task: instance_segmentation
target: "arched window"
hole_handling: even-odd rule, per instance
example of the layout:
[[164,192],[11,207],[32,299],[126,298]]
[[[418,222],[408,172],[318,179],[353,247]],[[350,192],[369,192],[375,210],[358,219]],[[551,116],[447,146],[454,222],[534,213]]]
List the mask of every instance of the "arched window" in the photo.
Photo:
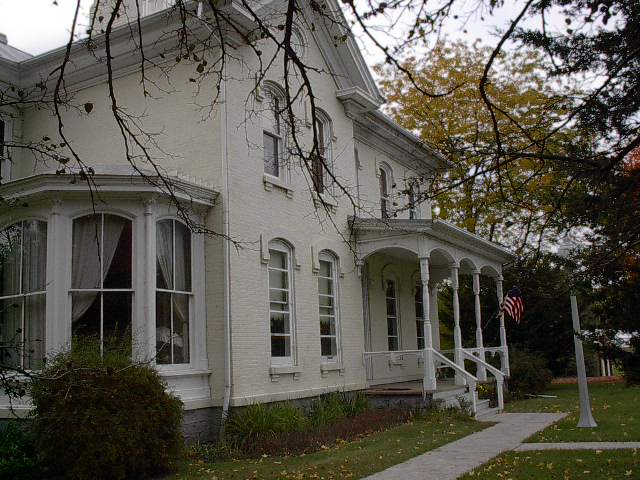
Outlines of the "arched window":
[[340,329],[340,315],[338,297],[337,261],[334,255],[326,251],[322,251],[319,255],[318,289],[319,305],[320,335],[322,363],[334,363],[339,361],[340,355],[340,345],[339,341]]
[[424,316],[423,299],[422,286],[419,282],[415,287],[414,296],[415,303],[416,321],[417,349],[424,349],[425,344],[424,333]]
[[264,89],[265,106],[263,117],[263,143],[264,173],[281,179],[286,181],[285,151],[286,149],[286,125],[284,113],[285,101],[281,91],[271,84],[267,84]]
[[328,190],[332,185],[332,177],[329,172],[331,172],[333,167],[332,160],[331,137],[332,139],[332,125],[329,117],[322,110],[317,110],[316,115],[317,117],[315,122],[318,147],[318,154],[312,157],[312,179],[315,191],[320,194]]
[[269,311],[272,365],[292,365],[294,348],[293,341],[293,333],[294,317],[292,295],[292,251],[288,244],[279,240],[269,242],[269,251],[270,257],[268,267]]
[[132,285],[132,221],[117,215],[100,213],[81,217],[73,220],[71,297],[72,303],[72,333],[74,337],[92,338],[98,340],[101,351],[112,343],[120,347],[131,343],[132,311],[133,290]]
[[192,285],[191,260],[191,233],[188,227],[181,222],[171,219],[166,219],[157,222],[156,227],[156,363],[161,364],[173,364],[190,363],[190,305],[193,294]]
[[0,364],[18,368],[33,369],[39,368],[44,355],[45,321],[47,225],[43,221],[33,220],[24,220],[0,231]]
[[390,167],[386,163],[382,163],[379,168],[379,185],[380,195],[381,217],[385,219],[390,217],[390,210],[392,203],[391,199],[392,183],[392,172]]
[[388,279],[385,282],[386,316],[387,320],[388,351],[396,351],[400,349],[400,335],[398,313],[397,290],[395,280]]

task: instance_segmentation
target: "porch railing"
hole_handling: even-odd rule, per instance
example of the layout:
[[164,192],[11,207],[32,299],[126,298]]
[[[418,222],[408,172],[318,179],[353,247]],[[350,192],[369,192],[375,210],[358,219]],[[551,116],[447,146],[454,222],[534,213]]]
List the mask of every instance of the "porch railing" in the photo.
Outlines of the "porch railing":
[[503,387],[505,374],[502,371],[478,357],[476,352],[472,351],[476,349],[462,349],[463,358],[475,362],[479,367],[482,366],[487,371],[493,375],[496,380],[496,386],[498,409],[501,412],[504,408],[504,404]]

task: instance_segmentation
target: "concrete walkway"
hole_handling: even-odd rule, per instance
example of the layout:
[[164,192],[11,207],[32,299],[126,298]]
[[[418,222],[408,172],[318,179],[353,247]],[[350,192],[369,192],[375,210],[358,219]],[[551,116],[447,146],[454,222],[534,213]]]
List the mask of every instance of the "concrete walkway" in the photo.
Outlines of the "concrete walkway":
[[565,413],[503,413],[482,419],[485,421],[498,422],[497,424],[482,431],[475,433],[377,473],[365,479],[369,480],[454,480],[463,474],[484,463],[503,452],[515,449],[528,437],[565,417]]
[[628,449],[640,449],[640,442],[564,442],[562,443],[524,443],[515,449],[517,451],[555,450],[605,450]]

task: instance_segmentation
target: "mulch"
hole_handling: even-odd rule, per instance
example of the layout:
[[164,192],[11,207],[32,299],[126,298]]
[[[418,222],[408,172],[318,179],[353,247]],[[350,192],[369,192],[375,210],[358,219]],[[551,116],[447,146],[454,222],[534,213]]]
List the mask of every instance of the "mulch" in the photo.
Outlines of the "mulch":
[[[624,377],[620,376],[600,376],[596,377],[588,377],[587,380],[589,384],[615,383],[624,383]],[[552,379],[552,384],[578,384],[577,377],[561,377]]]

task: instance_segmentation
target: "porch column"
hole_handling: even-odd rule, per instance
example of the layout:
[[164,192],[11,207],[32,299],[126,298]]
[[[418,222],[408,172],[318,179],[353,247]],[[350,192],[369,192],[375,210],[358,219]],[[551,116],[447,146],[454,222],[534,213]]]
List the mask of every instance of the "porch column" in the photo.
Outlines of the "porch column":
[[436,284],[433,284],[430,289],[430,297],[431,303],[430,308],[432,328],[432,338],[433,346],[436,350],[440,350],[440,334],[439,323],[438,300],[438,288]]
[[425,343],[424,352],[424,364],[425,368],[424,372],[423,389],[424,392],[430,391],[432,392],[436,390],[436,383],[434,362],[432,353],[433,347],[432,327],[430,315],[429,266],[429,261],[428,257],[420,257],[420,263],[421,283],[423,299],[424,336]]
[[[501,371],[508,377],[510,376],[509,357],[508,352],[506,332],[504,320],[504,314],[500,309],[499,316],[499,323],[500,345],[502,349],[501,362]],[[500,308],[504,299],[503,288],[502,282],[504,277],[499,276],[495,278],[499,309]]]
[[[478,352],[477,355],[483,361],[485,361],[485,355],[483,343],[483,337],[481,316],[480,293],[480,271],[473,271],[473,285],[476,328],[476,347]],[[487,376],[485,366],[478,365],[477,372],[477,377],[479,381],[487,381]]]
[[[462,352],[463,347],[462,342],[460,324],[459,295],[458,297],[459,282],[458,275],[459,266],[455,263],[451,265],[451,279],[452,293],[453,307],[454,329],[453,333],[454,337],[454,359],[456,364],[464,368],[464,364]],[[466,383],[464,377],[456,372],[455,379],[455,383],[458,385],[465,385]]]

